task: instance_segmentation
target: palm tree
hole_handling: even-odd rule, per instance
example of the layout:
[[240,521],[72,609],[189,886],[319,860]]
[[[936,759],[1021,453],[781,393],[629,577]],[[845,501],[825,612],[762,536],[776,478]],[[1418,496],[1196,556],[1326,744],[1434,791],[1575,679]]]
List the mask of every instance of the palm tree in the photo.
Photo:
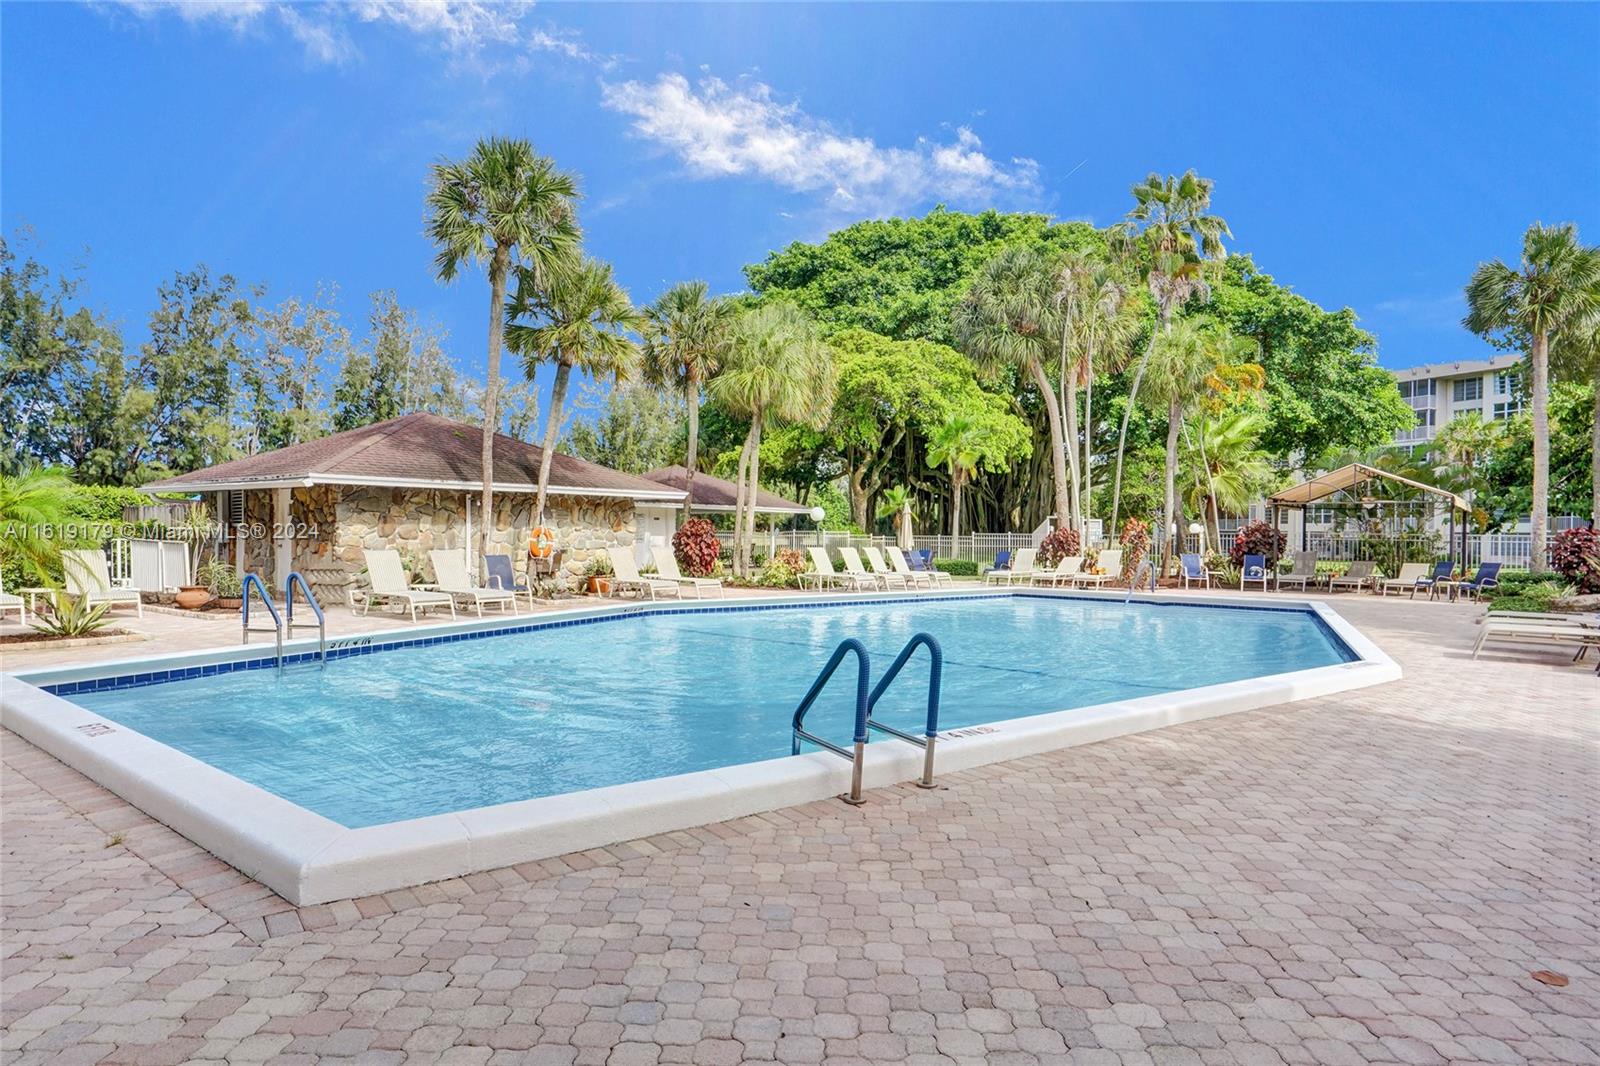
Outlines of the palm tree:
[[909,548],[911,537],[911,495],[904,486],[896,485],[885,490],[879,497],[874,516],[880,520],[887,518],[892,520],[892,524],[896,534],[896,542],[899,546]]
[[1484,420],[1479,412],[1469,412],[1455,416],[1440,430],[1431,443],[1431,452],[1441,468],[1434,472],[1434,482],[1447,481],[1454,492],[1480,491],[1483,487],[1480,471],[1480,463],[1491,454],[1503,436],[1503,423],[1496,420]]
[[1186,508],[1191,512],[1201,514],[1205,523],[1207,546],[1220,552],[1220,515],[1224,510],[1234,514],[1241,513],[1262,494],[1273,478],[1273,469],[1267,454],[1258,448],[1258,441],[1267,424],[1265,415],[1254,411],[1236,409],[1202,417],[1186,429],[1184,449],[1180,457],[1180,467],[1185,473],[1183,495]]
[[1072,515],[1061,406],[1045,369],[1045,360],[1054,355],[1061,324],[1048,264],[1032,249],[1016,247],[1003,250],[986,263],[953,314],[953,323],[959,346],[988,373],[1011,368],[1037,386],[1046,409],[1051,439],[1055,516],[1058,526],[1070,526]]
[[952,541],[952,555],[959,551],[959,539],[962,492],[965,485],[976,472],[983,454],[982,443],[977,428],[970,419],[957,416],[948,419],[930,436],[926,461],[930,467],[944,467],[949,473],[952,489],[952,507],[950,519],[950,533]]
[[1168,410],[1168,428],[1165,459],[1163,520],[1160,527],[1163,549],[1160,572],[1165,573],[1172,554],[1172,528],[1177,512],[1176,480],[1178,461],[1178,443],[1186,412],[1207,388],[1223,356],[1224,346],[1234,339],[1204,319],[1182,319],[1159,336],[1150,357],[1152,391],[1157,399],[1165,402]]
[[1520,266],[1513,268],[1499,259],[1479,265],[1465,289],[1468,309],[1463,326],[1480,335],[1514,339],[1525,346],[1531,369],[1530,387],[1533,425],[1532,554],[1530,569],[1539,574],[1546,570],[1549,481],[1549,357],[1551,341],[1588,326],[1600,311],[1600,249],[1580,245],[1576,226],[1567,223],[1549,227],[1536,223],[1525,232]]
[[1066,416],[1068,441],[1077,440],[1076,403],[1071,392],[1076,385],[1084,389],[1083,447],[1081,464],[1073,463],[1073,480],[1080,485],[1075,491],[1080,533],[1087,535],[1087,522],[1092,516],[1093,383],[1097,372],[1120,370],[1127,343],[1138,327],[1128,289],[1119,273],[1109,263],[1074,251],[1065,255],[1056,268],[1056,305],[1063,315],[1061,375],[1062,403]]
[[480,141],[465,160],[437,162],[431,169],[426,232],[436,246],[435,269],[438,280],[449,283],[467,261],[487,264],[491,293],[484,418],[481,454],[482,473],[480,555],[487,552],[493,525],[493,437],[498,428],[497,404],[505,295],[511,268],[523,264],[542,285],[576,253],[579,237],[575,214],[576,179],[556,169],[553,160],[536,154],[528,140],[491,137]]
[[813,322],[793,304],[774,301],[743,312],[733,319],[721,372],[707,384],[707,391],[730,412],[750,418],[750,426],[739,460],[736,493],[734,554],[736,574],[750,574],[759,476],[761,436],[767,420],[774,419],[820,425],[833,405],[837,376],[832,350],[821,338]]
[[[1553,374],[1564,379],[1590,381],[1594,391],[1591,442],[1592,455],[1591,472],[1592,503],[1591,520],[1600,527],[1600,312],[1591,316],[1588,322],[1563,331],[1553,339],[1551,357]],[[1600,308],[1600,290],[1592,295],[1596,306]]]
[[[611,266],[588,257],[580,265],[557,274],[547,286],[531,268],[519,268],[517,290],[507,309],[506,344],[522,358],[524,374],[531,380],[542,362],[554,362],[556,369],[549,409],[546,416],[533,519],[542,524],[550,471],[571,371],[576,367],[594,379],[611,378],[615,384],[629,377],[636,367],[638,351],[627,333],[642,327],[643,317],[633,306],[626,291],[616,283]],[[538,324],[519,323],[521,318],[534,318]]]
[[[1161,177],[1153,172],[1131,190],[1136,203],[1124,222],[1113,228],[1113,236],[1128,259],[1137,263],[1157,306],[1159,332],[1170,330],[1174,312],[1192,297],[1204,298],[1210,293],[1206,276],[1209,264],[1224,254],[1222,238],[1233,234],[1222,217],[1208,214],[1214,183],[1190,169],[1180,177]],[[1153,332],[1134,374],[1120,425],[1113,490],[1112,524],[1114,528],[1119,516],[1123,465],[1129,421],[1157,338]]]
[[648,322],[643,349],[646,379],[657,387],[681,392],[688,411],[688,430],[685,487],[685,520],[692,516],[693,486],[698,460],[699,411],[702,387],[718,372],[727,345],[728,327],[732,317],[732,305],[726,299],[708,299],[708,286],[702,280],[675,284],[645,310]]
[[62,549],[77,546],[78,541],[64,539],[65,533],[73,529],[78,516],[73,483],[64,472],[52,468],[26,466],[11,475],[0,473],[0,564],[15,562],[42,581],[52,581],[59,576]]

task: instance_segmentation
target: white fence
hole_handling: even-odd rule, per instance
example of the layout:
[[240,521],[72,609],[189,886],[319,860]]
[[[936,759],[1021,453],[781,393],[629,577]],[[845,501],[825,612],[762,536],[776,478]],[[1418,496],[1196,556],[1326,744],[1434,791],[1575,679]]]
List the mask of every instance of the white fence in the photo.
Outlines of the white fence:
[[[1466,539],[1466,553],[1461,565],[1473,567],[1485,562],[1497,562],[1509,567],[1527,567],[1531,560],[1531,533],[1469,535]],[[1371,558],[1366,539],[1358,535],[1309,530],[1306,536],[1306,550],[1316,552],[1322,561],[1346,562]],[[1420,557],[1432,554],[1441,558],[1460,551],[1459,534],[1454,542],[1447,543],[1447,537],[1442,534],[1438,536],[1408,536],[1384,538],[1385,543],[1395,544],[1404,549],[1404,557]],[[1201,537],[1188,534],[1185,538],[1185,550],[1198,552],[1203,550]],[[1221,538],[1224,552],[1231,548],[1234,533],[1226,531]],[[1298,550],[1301,546],[1296,538],[1290,537],[1285,551]]]

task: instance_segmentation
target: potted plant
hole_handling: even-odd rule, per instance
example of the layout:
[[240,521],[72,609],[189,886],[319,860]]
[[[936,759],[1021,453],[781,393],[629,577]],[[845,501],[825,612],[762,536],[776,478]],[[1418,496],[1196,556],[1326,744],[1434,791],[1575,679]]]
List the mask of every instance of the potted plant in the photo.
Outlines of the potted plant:
[[203,607],[212,600],[213,594],[209,586],[205,584],[188,584],[179,586],[179,590],[174,598],[174,603],[178,608],[186,610],[195,610]]
[[[220,559],[213,559],[202,566],[197,573],[197,578],[205,583],[204,588],[211,594],[215,594],[219,606],[228,609],[239,609],[242,605],[242,577],[233,566]],[[180,592],[179,606],[183,606]]]
[[610,595],[612,583],[609,579],[614,572],[609,557],[603,554],[597,554],[588,563],[585,569],[588,589],[590,593],[602,595]]

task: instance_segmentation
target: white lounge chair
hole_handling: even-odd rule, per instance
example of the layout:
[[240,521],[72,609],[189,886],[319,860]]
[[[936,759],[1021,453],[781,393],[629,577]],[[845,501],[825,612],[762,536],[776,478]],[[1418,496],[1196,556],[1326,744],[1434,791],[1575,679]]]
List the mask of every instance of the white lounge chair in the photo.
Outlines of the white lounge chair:
[[825,548],[818,546],[810,546],[807,551],[812,559],[813,570],[801,576],[803,583],[809,580],[819,589],[826,585],[841,585],[856,589],[876,589],[876,583],[869,575],[863,574],[841,573],[835,570]]
[[0,585],[0,621],[3,621],[5,614],[13,611],[17,613],[19,624],[27,625],[27,614],[25,602],[21,596],[4,592],[3,585]]
[[915,580],[900,573],[892,568],[886,561],[881,550],[875,546],[866,546],[862,550],[867,562],[869,570],[873,573],[874,577],[883,583],[884,587],[897,587],[903,589],[909,589]]
[[875,587],[887,589],[896,588],[905,591],[908,587],[904,579],[896,575],[888,575],[875,572],[864,566],[859,553],[854,547],[847,546],[839,548],[843,571],[846,575],[854,575],[864,578]]
[[923,588],[931,588],[940,583],[938,579],[941,575],[949,582],[949,576],[937,571],[912,569],[901,549],[893,545],[884,550],[884,554],[895,572],[901,576],[908,584]]
[[1071,585],[1081,571],[1084,559],[1082,555],[1064,556],[1053,569],[1045,571],[1035,571],[1029,582],[1035,586],[1047,584],[1053,587],[1058,587],[1063,584]]
[[1400,592],[1409,591],[1414,592],[1422,581],[1426,580],[1429,570],[1428,564],[1407,562],[1401,565],[1399,572],[1394,578],[1378,579],[1375,584],[1378,594],[1385,597],[1390,590]]
[[1277,587],[1281,590],[1285,584],[1297,584],[1304,591],[1310,583],[1315,583],[1317,575],[1316,570],[1318,559],[1318,553],[1307,551],[1295,551],[1291,571],[1277,574],[1276,579]]
[[1087,573],[1081,572],[1074,576],[1073,584],[1080,587],[1095,586],[1113,583],[1121,578],[1123,552],[1119,549],[1105,549],[1100,552],[1095,566],[1100,573]]
[[1359,591],[1374,581],[1375,562],[1371,561],[1354,561],[1344,574],[1329,579],[1329,592],[1335,592],[1342,588],[1349,588]]
[[660,545],[653,545],[651,551],[659,574],[662,579],[677,582],[680,586],[691,588],[696,592],[696,598],[703,598],[703,589],[715,589],[720,599],[726,595],[722,582],[718,578],[684,576],[681,572],[674,554],[670,548]]
[[625,589],[632,588],[642,596],[648,594],[651,600],[656,599],[658,593],[680,598],[682,594],[681,586],[676,582],[663,578],[647,577],[640,574],[631,549],[627,548],[609,547],[606,550],[612,564],[614,586],[619,593]]
[[[1536,645],[1577,648],[1575,659],[1581,659],[1591,647],[1600,647],[1600,616],[1574,614],[1566,616],[1526,612],[1490,612],[1481,622],[1480,632],[1474,644],[1472,658],[1476,659],[1485,644],[1491,641]],[[1595,672],[1600,673],[1600,665]]]
[[68,593],[76,598],[84,598],[89,605],[106,604],[111,611],[120,606],[133,606],[138,617],[142,618],[142,603],[139,590],[119,582],[114,583],[110,577],[105,555],[98,549],[84,550],[67,550],[62,553],[64,575]]
[[429,553],[436,580],[433,587],[457,600],[473,606],[478,617],[482,617],[484,604],[499,606],[502,612],[508,610],[514,614],[518,613],[514,591],[474,585],[468,573],[464,551],[450,550],[433,550]]
[[413,622],[417,622],[417,610],[439,607],[449,608],[452,619],[457,618],[454,598],[443,592],[412,588],[398,552],[392,549],[363,550],[368,577],[369,587],[365,589],[352,589],[350,593],[352,608],[360,601],[363,615],[367,615],[374,601],[396,602],[409,612]]
[[985,575],[986,581],[1009,585],[1019,581],[1030,581],[1036,570],[1037,549],[1029,547],[1016,550],[1010,561],[1010,566],[1004,570],[991,570]]

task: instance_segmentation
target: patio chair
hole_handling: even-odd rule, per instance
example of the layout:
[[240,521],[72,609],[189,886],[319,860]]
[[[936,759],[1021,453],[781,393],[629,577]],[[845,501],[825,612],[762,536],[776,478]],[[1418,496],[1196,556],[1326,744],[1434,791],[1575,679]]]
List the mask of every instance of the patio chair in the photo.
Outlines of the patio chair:
[[1096,562],[1096,573],[1080,572],[1073,577],[1073,585],[1079,587],[1097,586],[1111,583],[1121,578],[1123,553],[1121,549],[1105,549],[1100,552]]
[[27,625],[27,616],[25,602],[21,596],[4,592],[3,584],[0,584],[0,621],[3,621],[5,614],[13,611],[17,613],[19,624]]
[[490,588],[526,595],[530,611],[534,608],[533,590],[528,586],[517,582],[511,556],[502,554],[492,554],[484,556],[488,584]]
[[[1566,621],[1555,615],[1514,617],[1519,612],[1491,613],[1482,620],[1480,632],[1474,644],[1472,658],[1476,659],[1485,644],[1491,641],[1577,649],[1573,661],[1582,660],[1591,647],[1600,647],[1600,616],[1568,616],[1573,621]],[[1596,664],[1596,674],[1600,676],[1600,664]]]
[[995,584],[1011,584],[1017,581],[1026,581],[1032,578],[1035,571],[1037,548],[1020,548],[1011,556],[1008,567],[1001,570],[991,570],[984,575],[986,583]]
[[478,617],[482,618],[484,605],[498,606],[502,612],[508,610],[513,614],[517,613],[515,591],[475,585],[468,574],[465,551],[455,550],[432,550],[429,554],[435,577],[434,588],[474,608]]
[[893,588],[904,590],[909,589],[906,580],[897,574],[879,572],[875,569],[869,569],[863,565],[860,554],[853,546],[840,547],[840,555],[844,573],[864,576],[875,585],[886,590]]
[[453,621],[456,617],[455,598],[441,591],[412,588],[398,552],[392,549],[363,550],[369,584],[368,589],[353,589],[349,592],[352,608],[360,599],[362,606],[362,616],[366,615],[374,601],[396,602],[409,611],[412,621],[417,622],[417,610],[435,607],[448,607]]
[[1062,558],[1053,569],[1046,571],[1035,571],[1030,578],[1030,583],[1035,586],[1042,584],[1058,587],[1063,584],[1070,585],[1080,573],[1084,560],[1081,554]]
[[1425,576],[1418,579],[1414,584],[1411,591],[1411,598],[1414,599],[1417,591],[1424,589],[1428,590],[1430,599],[1436,598],[1439,586],[1450,581],[1454,573],[1454,563],[1451,559],[1434,564],[1430,572]]
[[818,546],[809,546],[808,550],[813,566],[813,570],[800,576],[803,584],[809,579],[819,591],[824,585],[839,585],[859,590],[864,587],[869,590],[876,589],[876,583],[869,575],[863,574],[841,573],[835,570],[825,548]]
[[1497,587],[1498,583],[1497,576],[1503,564],[1499,562],[1487,562],[1480,565],[1476,574],[1471,580],[1461,582],[1459,590],[1462,595],[1469,595],[1475,598],[1479,597],[1483,591]]
[[[953,576],[932,566],[931,551],[903,550],[896,554],[903,556],[912,574],[925,576],[936,586],[949,586],[954,584]],[[895,553],[891,553],[892,560]]]
[[719,598],[725,598],[725,590],[720,579],[708,577],[690,577],[682,574],[672,549],[663,545],[653,545],[651,551],[658,573],[662,579],[676,582],[682,587],[693,588],[697,598],[703,598],[703,589],[716,589]]
[[1349,588],[1359,591],[1374,581],[1375,562],[1369,560],[1352,562],[1349,568],[1344,574],[1331,578],[1328,583],[1330,593],[1335,592],[1342,588]]
[[865,558],[869,570],[888,587],[895,585],[903,589],[908,589],[913,585],[918,583],[914,577],[901,573],[890,565],[885,558],[884,551],[876,546],[866,546],[861,549],[861,553]]
[[1201,556],[1196,553],[1181,553],[1180,558],[1180,576],[1184,588],[1188,588],[1192,584],[1198,583],[1203,587],[1209,589],[1210,585],[1211,572],[1205,568]]
[[678,598],[682,598],[682,588],[677,582],[663,578],[645,576],[640,573],[631,548],[621,548],[613,546],[605,548],[613,569],[613,586],[619,594],[626,589],[633,589],[642,599],[647,593],[651,600],[655,600],[658,593],[671,595]]
[[1419,563],[1403,563],[1395,578],[1380,578],[1375,581],[1375,588],[1380,596],[1386,596],[1389,591],[1394,590],[1398,592],[1415,589],[1419,581],[1426,579],[1428,572],[1427,564]]
[[1306,551],[1295,551],[1290,572],[1276,574],[1276,586],[1281,590],[1286,582],[1290,584],[1297,584],[1304,590],[1316,580],[1316,570],[1318,559],[1318,553]]
[[982,574],[987,583],[990,575],[1004,572],[1009,574],[1012,555],[1011,551],[1007,549],[997,550],[993,566],[983,569]]
[[936,572],[914,570],[910,567],[902,550],[895,546],[884,548],[883,553],[894,572],[902,577],[908,585],[920,588],[933,588],[937,583]]
[[1271,574],[1267,566],[1266,556],[1262,554],[1245,554],[1240,572],[1240,589],[1245,590],[1250,582],[1259,582],[1263,591],[1267,590]]
[[110,611],[120,606],[133,606],[137,617],[142,618],[142,603],[139,590],[110,578],[105,554],[97,549],[63,551],[62,556],[64,575],[68,593],[76,598],[84,598],[89,605],[106,604]]

